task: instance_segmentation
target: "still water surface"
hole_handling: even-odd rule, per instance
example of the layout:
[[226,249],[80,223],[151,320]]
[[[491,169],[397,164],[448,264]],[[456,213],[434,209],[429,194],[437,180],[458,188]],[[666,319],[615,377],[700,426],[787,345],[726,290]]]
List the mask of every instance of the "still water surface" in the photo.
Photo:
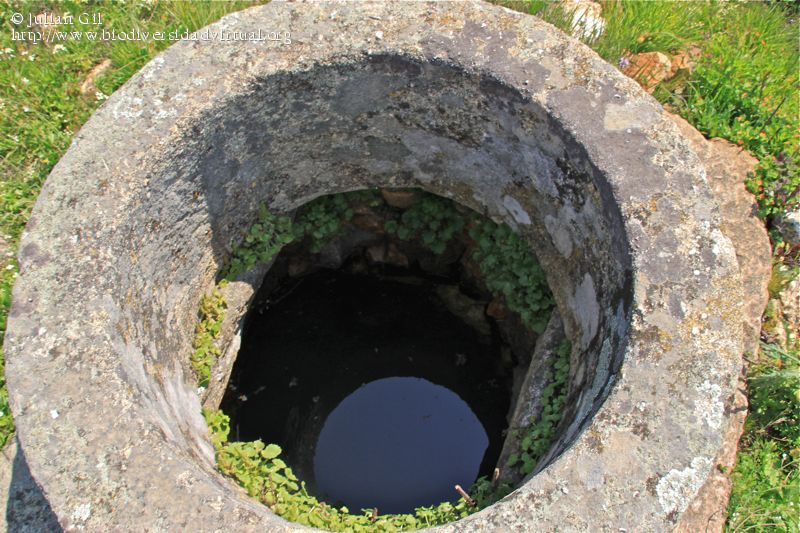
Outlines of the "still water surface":
[[459,484],[466,489],[475,481],[490,440],[480,421],[467,404],[454,392],[420,377],[391,377],[374,381],[362,386],[342,401],[329,415],[319,436],[314,458],[314,470],[318,494],[331,503],[345,505],[353,512],[378,507],[380,514],[410,512],[415,508],[459,499],[453,485]]

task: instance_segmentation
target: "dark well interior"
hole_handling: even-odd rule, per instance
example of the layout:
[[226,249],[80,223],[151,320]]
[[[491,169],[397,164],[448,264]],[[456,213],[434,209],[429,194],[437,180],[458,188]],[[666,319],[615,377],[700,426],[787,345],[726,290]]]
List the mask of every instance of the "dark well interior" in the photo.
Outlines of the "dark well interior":
[[[250,94],[232,99],[207,118],[221,127],[213,129],[225,135],[197,131],[186,138],[186,155],[201,156],[192,162],[204,195],[197,205],[209,217],[211,246],[218,265],[230,255],[230,246],[255,219],[259,205],[266,202],[272,212],[289,213],[319,195],[377,187],[416,187],[440,195],[511,226],[534,248],[546,275],[572,345],[569,398],[559,435],[540,468],[566,449],[608,395],[625,346],[631,293],[629,257],[620,215],[605,179],[597,172],[588,154],[538,105],[498,81],[442,63],[422,63],[400,56],[370,56],[355,67],[322,67],[270,79],[269,90],[254,84]],[[167,246],[156,253],[144,247],[143,255],[176,254]],[[174,194],[174,190],[158,190],[164,180],[154,187],[151,194]]]
[[[287,246],[272,264],[245,318],[241,346],[221,407],[231,418],[231,439],[277,443],[284,449],[283,457],[312,492],[332,504],[345,504],[352,509],[377,507],[383,512],[404,512],[458,498],[453,485],[470,486],[479,474],[491,477],[502,451],[513,406],[531,359],[536,336],[487,289],[471,254],[466,231],[451,239],[444,252],[434,253],[417,239],[401,239],[383,230],[386,214],[403,212],[381,203],[382,207],[357,205],[355,218],[344,223],[340,233],[315,254],[302,242]],[[420,199],[422,191],[406,191],[411,194]],[[360,393],[370,396],[357,405]]]

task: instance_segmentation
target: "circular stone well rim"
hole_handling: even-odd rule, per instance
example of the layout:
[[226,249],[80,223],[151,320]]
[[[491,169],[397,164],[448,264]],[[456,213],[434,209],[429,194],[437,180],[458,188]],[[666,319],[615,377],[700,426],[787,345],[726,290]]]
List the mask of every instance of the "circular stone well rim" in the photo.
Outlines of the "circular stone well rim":
[[[227,16],[208,28],[213,40],[178,43],[149,63],[93,115],[47,180],[21,242],[20,265],[6,337],[7,379],[19,437],[31,470],[63,526],[102,529],[185,528],[288,531],[298,529],[251,500],[214,470],[213,455],[187,368],[192,320],[200,296],[211,287],[221,254],[206,222],[193,235],[202,245],[169,250],[163,257],[163,272],[178,273],[158,288],[140,274],[138,243],[143,234],[166,235],[184,226],[164,227],[157,216],[134,224],[124,217],[140,208],[153,191],[182,198],[193,191],[168,164],[197,150],[190,140],[206,136],[199,119],[285,74],[368,62],[377,57],[400,57],[408,63],[451,65],[475,78],[490,79],[542,109],[571,151],[582,153],[607,187],[595,194],[614,199],[630,253],[625,292],[630,308],[598,309],[595,280],[587,273],[570,294],[563,287],[555,294],[573,344],[594,350],[612,379],[573,399],[582,411],[563,433],[559,457],[503,501],[441,530],[508,529],[668,529],[675,524],[709,473],[721,439],[725,401],[734,390],[741,347],[738,269],[731,244],[720,232],[717,212],[700,163],[656,101],[586,47],[535,18],[481,3],[351,4],[274,3]],[[573,242],[562,230],[577,214],[561,210],[549,223],[550,249],[569,257]],[[261,41],[222,41],[222,32],[249,31],[290,31],[292,45]],[[614,347],[597,337],[596,315],[615,316],[617,346],[625,346],[624,360],[616,373]],[[504,204],[507,211],[493,214],[519,224],[527,215],[523,206]],[[148,338],[164,324],[174,325],[174,338]],[[270,206],[280,211],[294,207],[292,199],[276,197]],[[307,197],[346,189],[341,183],[328,190],[309,189]],[[590,353],[576,348],[573,364]],[[185,264],[198,265],[190,275],[179,269]],[[183,363],[168,354],[187,354]],[[447,194],[429,182],[429,191]]]

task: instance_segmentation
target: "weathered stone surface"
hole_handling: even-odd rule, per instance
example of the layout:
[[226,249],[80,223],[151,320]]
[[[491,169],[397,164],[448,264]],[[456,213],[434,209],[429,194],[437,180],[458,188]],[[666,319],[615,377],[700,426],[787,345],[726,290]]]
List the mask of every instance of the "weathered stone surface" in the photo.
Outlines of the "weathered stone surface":
[[748,407],[746,392],[746,381],[743,375],[733,396],[727,403],[725,416],[728,421],[721,447],[708,477],[695,498],[682,516],[675,533],[718,532],[723,531],[727,518],[727,510],[732,484],[731,475],[736,463],[739,441],[742,434]]
[[593,41],[601,36],[605,27],[605,20],[601,17],[602,7],[599,3],[589,0],[563,0],[558,3],[560,8],[566,13],[571,15],[570,33],[573,37],[589,41]]
[[789,282],[781,291],[778,298],[780,319],[787,331],[785,341],[785,345],[792,346],[798,342],[798,336],[800,336],[800,276]]
[[531,362],[517,392],[513,397],[509,420],[509,435],[505,441],[497,463],[500,470],[500,480],[504,482],[518,482],[523,476],[519,470],[519,465],[512,467],[507,467],[509,457],[520,449],[520,442],[523,431],[530,426],[532,420],[539,416],[544,406],[541,403],[542,390],[547,386],[547,369],[551,367],[556,358],[557,350],[565,338],[562,321],[556,309],[552,314],[545,330],[537,340]]
[[684,119],[677,115],[670,115],[702,161],[706,169],[708,181],[720,207],[722,218],[722,230],[733,243],[741,272],[744,291],[744,311],[743,320],[745,325],[744,346],[746,352],[757,355],[761,328],[761,319],[769,297],[767,286],[770,279],[772,267],[772,253],[769,239],[764,223],[757,217],[757,204],[755,198],[744,186],[745,179],[759,161],[745,151],[726,140],[717,138],[708,140]]
[[260,265],[255,267],[224,287],[220,291],[226,301],[226,308],[217,342],[221,355],[213,367],[210,383],[205,390],[200,390],[203,407],[212,410],[218,409],[223,396],[241,344],[241,335],[245,313],[257,291],[270,265]]
[[693,43],[685,49],[679,51],[670,57],[670,69],[665,79],[669,79],[675,76],[679,71],[683,70],[691,72],[696,66],[697,60],[700,56],[702,52],[701,48]]
[[[705,166],[709,183],[719,204],[722,217],[722,230],[733,243],[741,272],[744,291],[743,338],[745,352],[757,355],[761,329],[761,318],[769,296],[767,288],[771,275],[772,257],[769,239],[764,225],[757,216],[757,205],[754,197],[744,186],[745,179],[759,161],[730,142],[716,138],[708,141],[684,119],[676,115],[671,116]],[[721,449],[715,461],[715,466],[696,498],[681,519],[678,530],[686,532],[703,531],[722,531],[727,517],[726,510],[731,488],[730,476],[734,465],[747,411],[744,379],[740,379],[740,384],[735,394],[726,401],[726,429]]]
[[40,488],[32,478],[23,453],[19,448],[16,439],[12,438],[0,452],[0,501],[6,502],[6,508],[0,515],[0,530],[12,533],[36,533],[61,531],[58,522]]
[[[96,112],[47,180],[21,242],[20,265],[5,345],[10,399],[31,473],[42,487],[62,527],[92,530],[181,530],[290,531],[303,529],[281,520],[216,472],[197,390],[188,362],[199,299],[212,288],[215,273],[265,201],[274,212],[287,213],[320,194],[375,187],[420,187],[510,223],[533,248],[545,270],[572,346],[570,392],[559,433],[539,472],[498,504],[437,531],[514,530],[665,530],[674,527],[712,469],[722,438],[725,399],[732,395],[741,364],[741,285],[733,247],[720,229],[719,214],[700,161],[660,106],[634,83],[582,45],[535,18],[483,3],[274,3],[227,16],[210,28],[217,40],[177,43],[148,64]],[[266,28],[290,32],[291,42],[219,40],[220,32],[257,32]]]
[[412,206],[416,199],[416,195],[414,191],[397,191],[382,189],[381,194],[388,205],[402,209],[407,209]]
[[628,64],[622,69],[625,74],[638,81],[645,90],[651,93],[659,83],[667,78],[672,70],[672,64],[670,58],[666,55],[660,52],[646,52],[635,54],[627,58]]
[[777,225],[783,239],[791,247],[796,247],[800,246],[800,207],[786,213],[778,220]]
[[507,317],[508,313],[507,307],[503,304],[501,300],[497,298],[493,298],[488,304],[486,310],[486,315],[492,317],[497,320],[503,320]]
[[454,315],[458,317],[465,323],[483,335],[490,335],[492,330],[484,312],[486,306],[486,302],[477,301],[462,293],[457,285],[440,285],[436,287],[436,293],[446,308]]

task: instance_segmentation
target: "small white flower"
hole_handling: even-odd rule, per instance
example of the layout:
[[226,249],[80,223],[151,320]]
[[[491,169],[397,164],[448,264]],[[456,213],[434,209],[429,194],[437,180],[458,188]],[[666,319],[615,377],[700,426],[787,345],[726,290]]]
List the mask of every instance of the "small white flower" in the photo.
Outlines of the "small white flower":
[[36,56],[34,55],[36,54],[32,54],[28,57],[29,61],[35,61]]
[[32,110],[29,107],[25,106],[24,105],[22,109],[24,113],[28,113]]
[[99,91],[98,90],[95,94],[96,100],[101,101],[105,100],[109,97],[103,93]]
[[5,415],[4,411],[0,411],[0,417],[6,416]]
[[6,270],[12,270],[14,269],[14,265],[12,264],[10,264],[6,266]]
[[61,52],[65,52],[67,51],[66,47],[62,44],[59,43],[54,46],[52,52],[54,54]]
[[13,49],[9,48],[4,48],[2,52],[5,54],[13,54]]
[[23,84],[28,85],[30,84],[30,80],[27,78],[23,77],[21,80]]

